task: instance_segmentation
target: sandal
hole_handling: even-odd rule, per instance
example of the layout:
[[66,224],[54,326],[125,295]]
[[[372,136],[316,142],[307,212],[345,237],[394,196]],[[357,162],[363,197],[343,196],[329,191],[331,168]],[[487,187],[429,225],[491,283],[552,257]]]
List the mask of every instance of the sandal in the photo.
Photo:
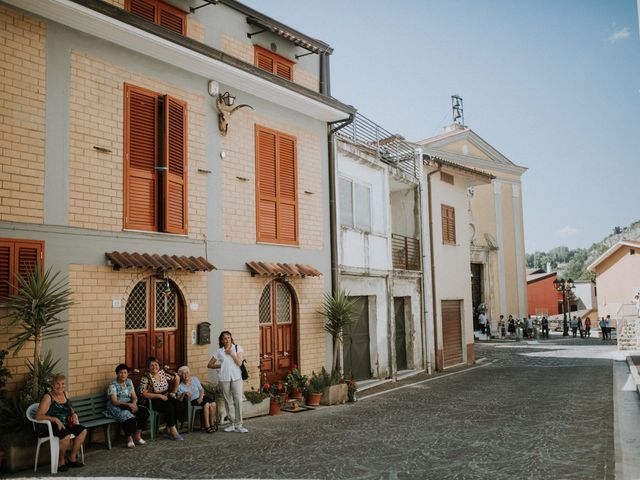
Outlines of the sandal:
[[205,431],[209,434],[215,432],[216,430],[217,429],[213,426],[208,426],[210,427],[207,427]]

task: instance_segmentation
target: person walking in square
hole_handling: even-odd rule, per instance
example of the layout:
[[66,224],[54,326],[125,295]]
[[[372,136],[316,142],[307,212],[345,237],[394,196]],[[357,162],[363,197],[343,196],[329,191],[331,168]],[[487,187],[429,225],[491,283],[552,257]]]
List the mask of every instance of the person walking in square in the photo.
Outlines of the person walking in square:
[[571,319],[570,324],[572,332],[573,338],[576,338],[577,336],[578,326],[578,322],[575,316]]
[[547,318],[543,316],[541,323],[542,329],[542,337],[545,338],[549,338],[549,323]]
[[487,318],[483,310],[479,315],[478,318],[478,320],[482,335],[483,334],[485,334],[485,329],[487,321]]
[[581,318],[578,318],[578,328],[580,336],[580,338],[584,338],[584,329],[583,325],[582,320]]
[[606,325],[607,339],[611,340],[612,321],[609,314],[608,316],[607,314],[606,321]]
[[585,330],[585,334],[587,338],[590,338],[591,322],[590,317],[587,317],[585,320],[584,326]]
[[512,315],[509,315],[508,320],[508,330],[509,336],[515,336],[516,332],[515,320],[514,320]]
[[599,321],[599,325],[601,332],[602,337],[602,341],[605,341],[607,337],[606,328],[606,322],[604,318],[605,317],[601,317],[601,320]]

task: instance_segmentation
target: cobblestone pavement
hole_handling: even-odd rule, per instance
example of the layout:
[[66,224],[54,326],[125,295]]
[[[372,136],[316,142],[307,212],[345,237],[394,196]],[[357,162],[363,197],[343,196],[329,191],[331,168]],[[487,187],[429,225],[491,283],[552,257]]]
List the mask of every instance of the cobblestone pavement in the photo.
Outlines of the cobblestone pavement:
[[[320,408],[309,412],[251,419],[245,422],[250,433],[187,434],[184,442],[160,440],[130,450],[117,446],[110,452],[97,445],[87,450],[86,467],[66,473],[71,476],[124,476],[187,479],[208,478],[477,479],[614,479],[613,403],[612,398],[612,360],[606,357],[616,346],[598,340],[564,339],[559,338],[535,344],[509,342],[476,344],[476,357],[482,360],[477,366],[440,375],[412,378],[423,382],[411,385],[406,381],[385,385],[354,404]],[[39,476],[47,475],[47,467],[40,467]]]

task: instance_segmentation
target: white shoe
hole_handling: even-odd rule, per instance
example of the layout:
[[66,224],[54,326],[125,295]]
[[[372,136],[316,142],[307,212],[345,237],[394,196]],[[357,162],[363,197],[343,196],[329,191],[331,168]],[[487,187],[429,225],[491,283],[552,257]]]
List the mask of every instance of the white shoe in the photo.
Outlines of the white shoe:
[[241,425],[235,428],[235,431],[238,433],[248,433],[248,429],[247,429]]
[[135,446],[134,442],[131,439],[127,444],[127,448],[134,448]]
[[135,440],[135,443],[138,445],[145,445],[146,443],[146,441],[141,438],[137,440]]
[[230,425],[224,429],[224,432],[234,432],[236,431],[236,427],[234,425]]

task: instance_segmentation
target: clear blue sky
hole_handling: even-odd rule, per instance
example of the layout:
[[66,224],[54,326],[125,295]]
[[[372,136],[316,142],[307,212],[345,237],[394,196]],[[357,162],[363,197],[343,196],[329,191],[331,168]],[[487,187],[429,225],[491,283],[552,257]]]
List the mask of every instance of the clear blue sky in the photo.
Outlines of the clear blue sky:
[[523,177],[524,224],[527,253],[565,245],[571,248],[586,247],[610,233],[615,225],[624,226],[640,219],[640,45],[636,0],[386,0],[241,0],[246,4],[306,34],[329,43],[335,49],[331,62],[332,94],[391,131],[416,141],[440,133],[444,125],[451,122],[450,96],[457,93],[463,97],[466,124],[515,163],[529,168]]

